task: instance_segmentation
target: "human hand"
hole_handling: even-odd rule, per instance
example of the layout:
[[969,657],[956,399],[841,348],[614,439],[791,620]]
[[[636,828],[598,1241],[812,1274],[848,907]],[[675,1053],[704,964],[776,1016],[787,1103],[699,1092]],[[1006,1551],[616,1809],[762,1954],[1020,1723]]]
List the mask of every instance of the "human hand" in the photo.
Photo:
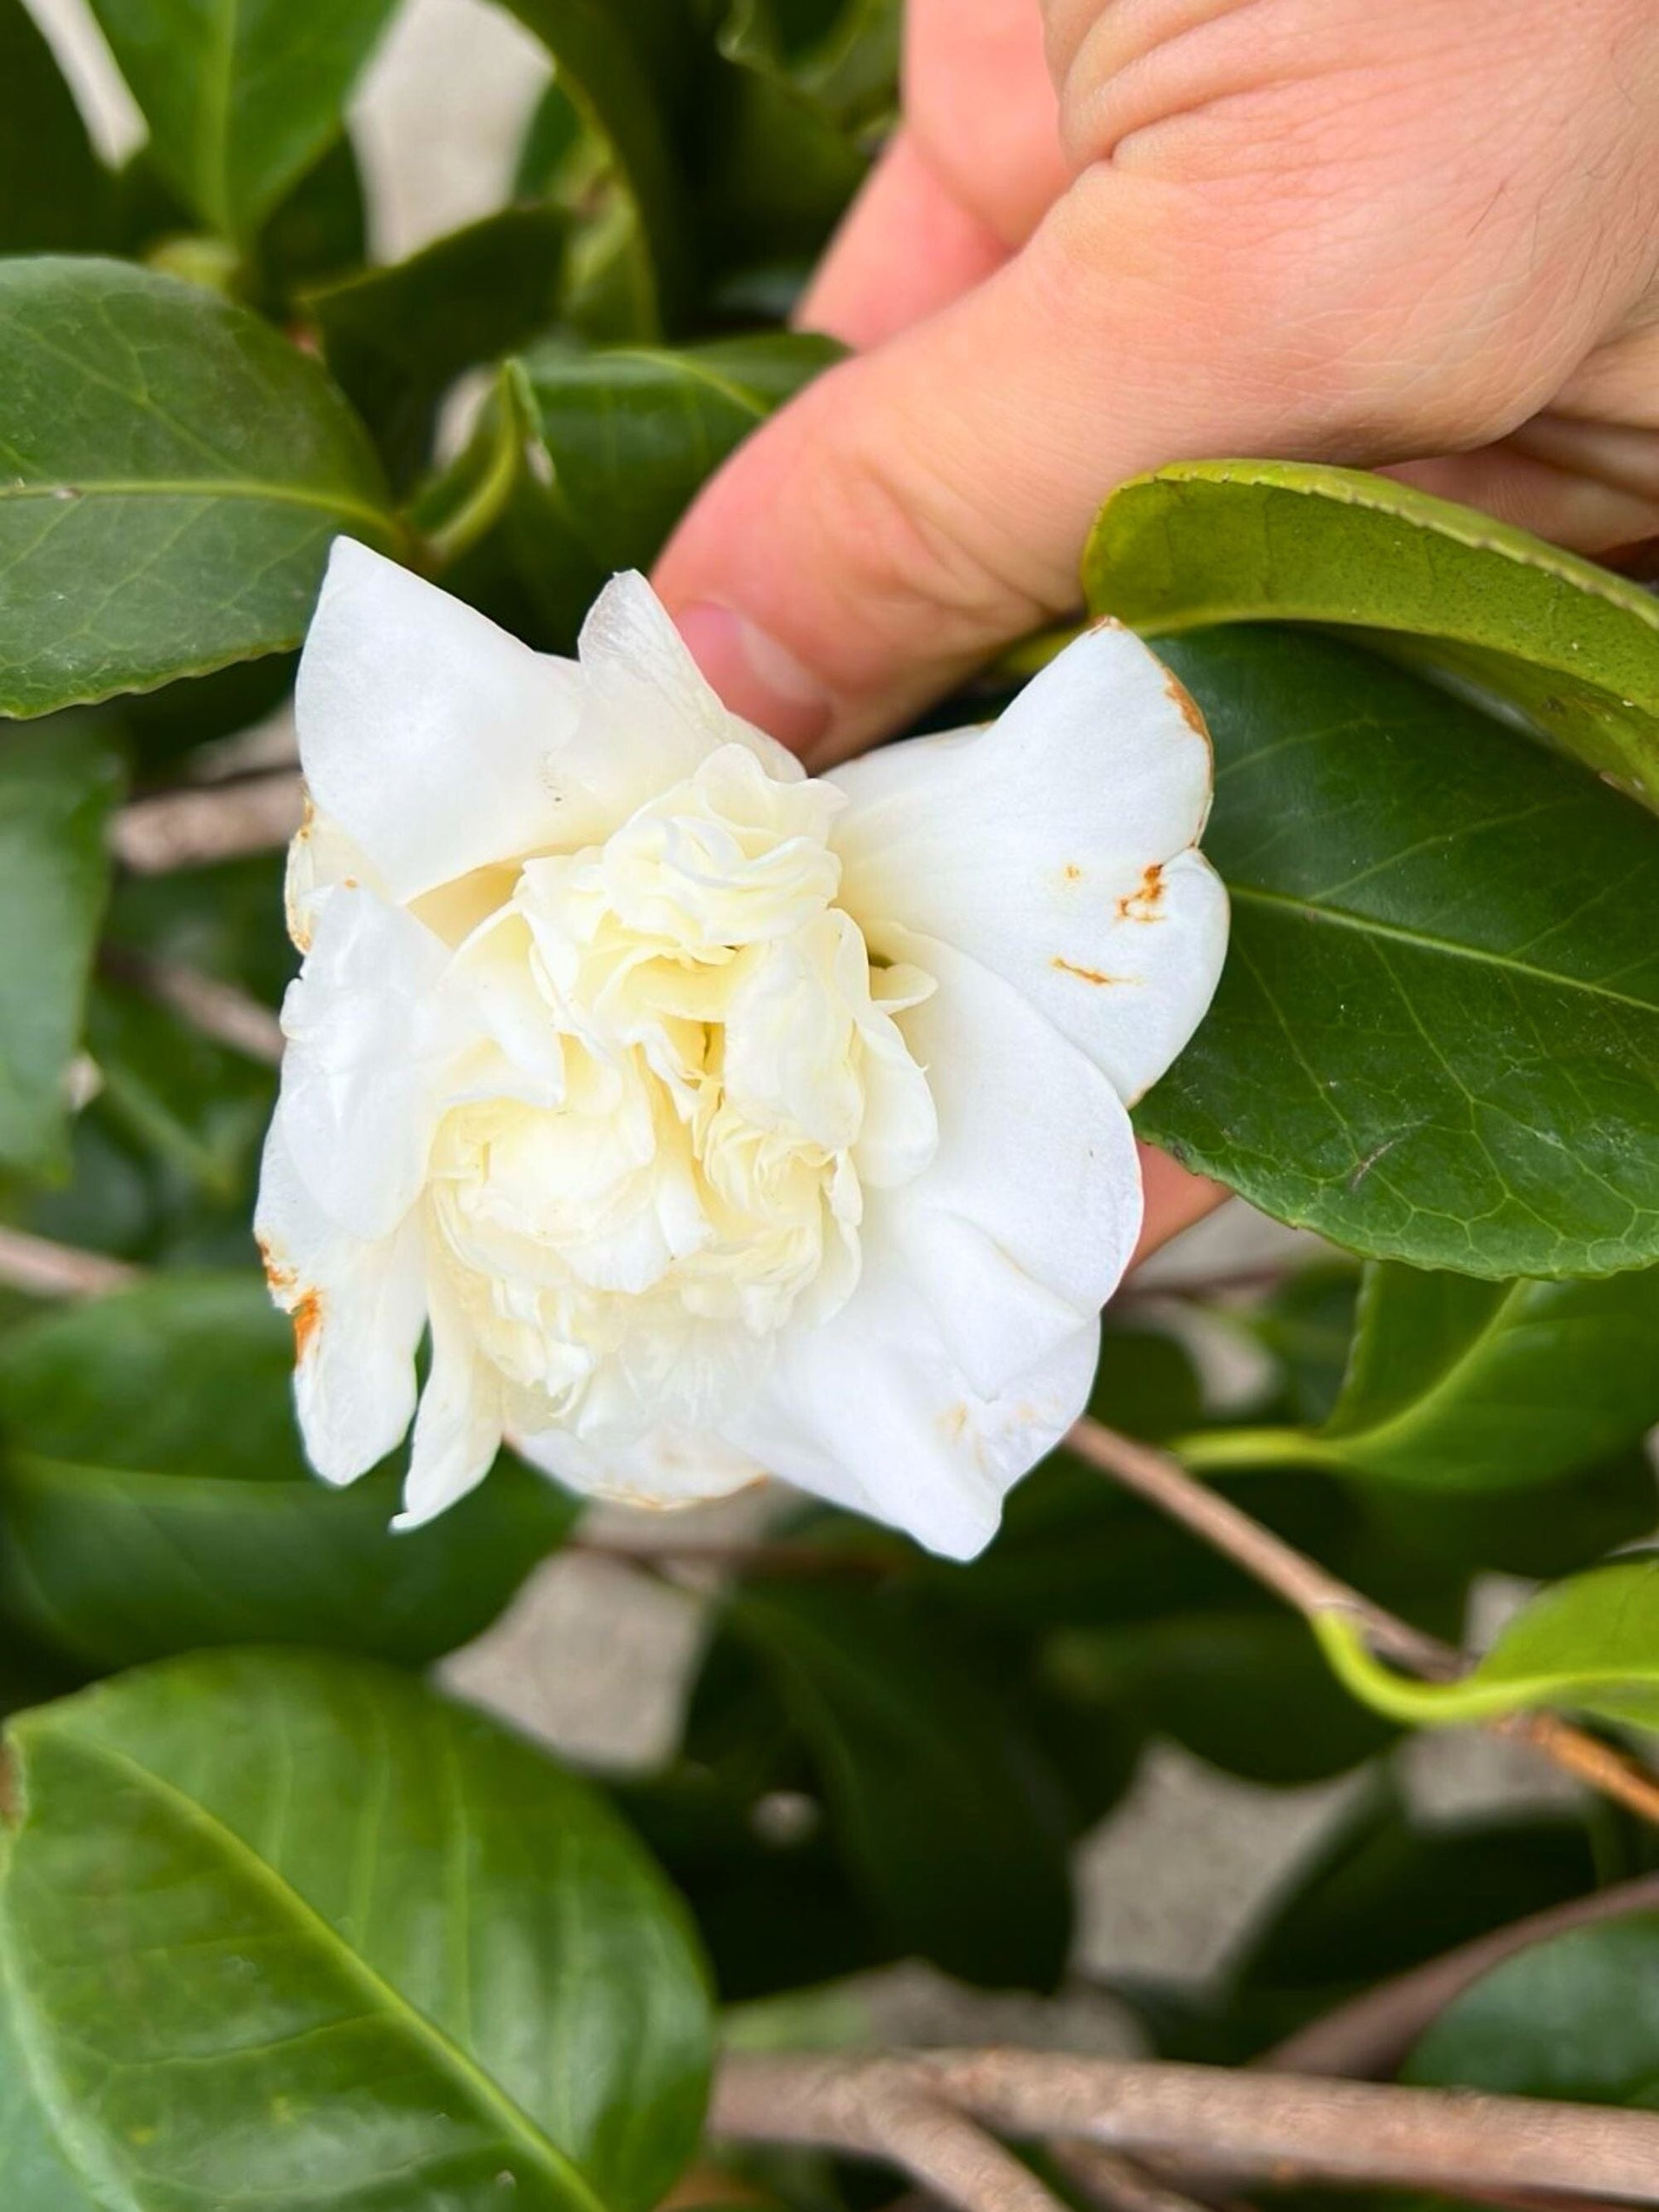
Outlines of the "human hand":
[[1640,0],[910,0],[905,122],[821,271],[801,319],[869,349],[817,383],[741,449],[691,510],[659,564],[658,584],[727,699],[823,763],[902,721],[1000,643],[1068,610],[1086,528],[1103,495],[1127,476],[1179,457],[1242,453],[1384,465],[1585,550],[1603,550],[1659,531],[1659,10]]

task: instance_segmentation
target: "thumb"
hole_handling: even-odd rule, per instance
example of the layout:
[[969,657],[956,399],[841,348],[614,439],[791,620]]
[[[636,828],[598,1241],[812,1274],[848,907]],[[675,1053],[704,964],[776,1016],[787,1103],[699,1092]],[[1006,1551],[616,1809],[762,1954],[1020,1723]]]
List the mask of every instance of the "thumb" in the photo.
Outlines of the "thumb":
[[1282,322],[1244,283],[1242,258],[1218,251],[1213,225],[1179,186],[1102,167],[1085,173],[1013,259],[938,313],[818,380],[745,442],[693,505],[659,561],[656,582],[701,663],[729,704],[823,766],[896,725],[1000,645],[1073,608],[1080,550],[1100,501],[1117,482],[1144,469],[1205,453],[1285,450],[1295,413],[1293,367],[1270,360]]

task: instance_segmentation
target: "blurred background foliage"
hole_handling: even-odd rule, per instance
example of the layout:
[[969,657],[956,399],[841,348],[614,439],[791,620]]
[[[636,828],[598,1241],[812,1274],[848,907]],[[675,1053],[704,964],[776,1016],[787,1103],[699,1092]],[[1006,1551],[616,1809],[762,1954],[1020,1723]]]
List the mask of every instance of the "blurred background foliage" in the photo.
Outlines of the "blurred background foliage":
[[[967,1567],[820,1508],[785,1507],[733,1539],[618,1536],[508,1459],[468,1502],[414,1536],[389,1534],[397,1465],[334,1493],[306,1470],[289,1409],[289,1343],[260,1285],[247,1221],[274,1084],[268,1030],[291,967],[274,850],[158,870],[123,805],[248,794],[290,772],[294,657],[330,538],[344,527],[398,552],[550,651],[567,652],[603,578],[651,562],[696,489],[746,434],[837,356],[789,313],[896,112],[899,0],[507,0],[552,65],[500,207],[392,264],[375,260],[349,102],[394,0],[92,0],[149,137],[108,168],[21,0],[0,4],[0,1225],[106,1261],[87,1298],[0,1291],[0,1689],[15,1724],[0,1911],[0,2142],[16,2212],[58,2212],[256,2179],[284,2204],[326,2158],[346,2203],[435,2205],[441,2174],[511,2173],[536,2203],[648,2205],[691,2154],[712,2043],[701,1949],[733,2033],[753,2044],[855,2033],[843,1978],[908,1960],[983,1990],[1100,1996],[1079,1960],[1078,1845],[1108,1832],[1160,1746],[1275,1792],[1349,1777],[1341,1811],[1204,1985],[1109,1976],[1121,2028],[1163,2054],[1241,2064],[1359,1991],[1486,1931],[1652,1868],[1653,1829],[1598,1798],[1436,1819],[1414,1797],[1398,1723],[1338,1682],[1304,1624],[1228,1560],[1064,1450],[1014,1493],[1000,1539]],[[1659,612],[1633,587],[1491,525],[1341,472],[1236,463],[1168,470],[1109,502],[1087,562],[1088,597],[1158,636],[1212,720],[1220,775],[1211,849],[1235,895],[1236,946],[1212,1020],[1140,1113],[1146,1132],[1310,1237],[1238,1276],[1169,1270],[1109,1316],[1091,1412],[1120,1432],[1177,1449],[1253,1518],[1415,1626],[1461,1641],[1474,1595],[1581,1576],[1652,1537],[1659,1352]],[[468,1713],[427,1672],[484,1631],[544,1560],[572,1546],[690,1595],[702,1625],[676,1743],[659,1763],[590,1785]],[[1452,2002],[1408,2057],[1410,2079],[1650,2105],[1659,2074],[1650,1917],[1534,1945]],[[1622,1742],[1659,1712],[1659,1600],[1638,1550],[1610,1601],[1539,1601],[1521,1702],[1567,1702]],[[822,2159],[755,2155],[731,2186],[806,2209],[878,2203],[897,2186]],[[276,2024],[326,2024],[372,1980],[365,2017],[297,2072]],[[161,2090],[181,2015],[204,2054],[188,2094]],[[270,1947],[245,1987],[200,1964],[216,1944]],[[1016,678],[996,670],[939,718],[976,720]],[[266,1024],[191,1018],[205,982]],[[388,2067],[418,2082],[393,2142]],[[463,2115],[447,2143],[420,2124],[450,2098]],[[235,2128],[246,2173],[210,2163]]]

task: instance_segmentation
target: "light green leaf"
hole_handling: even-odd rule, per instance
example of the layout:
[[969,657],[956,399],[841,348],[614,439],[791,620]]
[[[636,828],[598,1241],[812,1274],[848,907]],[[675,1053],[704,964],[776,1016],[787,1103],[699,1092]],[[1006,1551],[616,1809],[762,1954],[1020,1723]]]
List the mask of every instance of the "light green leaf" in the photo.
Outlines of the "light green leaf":
[[1645,1912],[1574,1930],[1525,1948],[1485,1975],[1442,2013],[1413,2048],[1401,2077],[1414,2083],[1615,2106],[1659,2106],[1659,1914]]
[[118,761],[100,733],[81,724],[26,732],[0,730],[0,1164],[37,1172],[63,1165],[70,1064],[79,1044],[88,978],[109,875],[104,829],[122,782]]
[[320,368],[252,313],[195,287],[118,262],[44,258],[0,263],[0,714],[27,716],[156,684],[299,643],[331,538],[343,532],[395,550],[384,482],[363,428]]
[[1218,753],[1216,805],[1205,845],[1231,892],[1234,927],[1218,998],[1190,1046],[1137,1113],[1141,1133],[1282,1219],[1313,1227],[1364,1255],[1492,1277],[1603,1274],[1659,1259],[1659,836],[1647,814],[1570,763],[1522,744],[1478,711],[1346,644],[1291,630],[1239,629],[1169,641],[1161,650],[1206,709]]
[[1358,630],[1372,647],[1490,694],[1517,711],[1537,733],[1659,808],[1659,601],[1625,579],[1488,517],[1370,474],[1300,464],[1219,461],[1181,463],[1124,486],[1103,509],[1085,561],[1089,603],[1153,635],[1235,621],[1309,622]]
[[247,242],[264,215],[321,155],[340,131],[344,99],[398,0],[91,0],[94,12],[149,127],[151,154],[159,170],[204,222],[239,241]]
[[308,295],[304,305],[321,331],[328,366],[371,428],[393,474],[403,480],[427,457],[438,400],[462,370],[526,342],[552,322],[559,305],[568,218],[558,207],[541,203],[507,208],[435,242],[397,266],[371,270]]
[[343,1491],[323,1485],[303,1462],[290,1407],[293,1342],[256,1276],[167,1274],[94,1304],[40,1315],[0,1340],[0,1610],[37,1638],[87,1666],[109,1669],[200,1646],[253,1642],[318,1644],[420,1664],[478,1635],[572,1524],[574,1507],[562,1491],[507,1458],[469,1498],[426,1529],[393,1534],[403,1472],[396,1459]]
[[114,215],[113,179],[92,149],[79,110],[50,47],[21,0],[0,0],[0,254],[93,250],[111,244]]
[[1318,1431],[1218,1430],[1189,1440],[1194,1466],[1311,1462],[1430,1491],[1481,1492],[1544,1483],[1627,1451],[1659,1420],[1659,1269],[1643,1269],[1606,1279],[1502,1283],[1379,1261],[1366,1270],[1343,1389],[1325,1425]]
[[[14,1810],[0,1890],[0,1953],[37,2117],[23,2118],[97,2202],[148,2207],[258,2202],[277,2212],[388,2212],[392,2206],[486,2212],[508,2202],[527,2212],[640,2212],[657,2201],[695,2146],[708,2054],[708,1999],[683,1912],[650,1862],[594,1791],[528,1746],[396,1673],[322,1654],[224,1653],[176,1660],[19,1717],[9,1728]],[[64,2212],[50,2162],[36,2148],[41,2191],[19,2203],[9,2170],[9,2212]]]
[[1659,1270],[1649,1269],[1598,1281],[1494,1283],[1380,1264],[1369,1270],[1361,1294],[1358,1329],[1342,1394],[1323,1435],[1342,1462],[1368,1474],[1407,1482],[1475,1488],[1539,1481],[1613,1455],[1659,1421]]
[[1620,1560],[1547,1587],[1510,1621],[1474,1670],[1455,1684],[1437,1685],[1407,1681],[1371,1658],[1350,1618],[1334,1613],[1320,1614],[1315,1622],[1328,1658],[1352,1691],[1379,1711],[1418,1725],[1455,1725],[1538,1706],[1564,1708],[1646,1729],[1659,1729],[1659,1554],[1649,1553]]

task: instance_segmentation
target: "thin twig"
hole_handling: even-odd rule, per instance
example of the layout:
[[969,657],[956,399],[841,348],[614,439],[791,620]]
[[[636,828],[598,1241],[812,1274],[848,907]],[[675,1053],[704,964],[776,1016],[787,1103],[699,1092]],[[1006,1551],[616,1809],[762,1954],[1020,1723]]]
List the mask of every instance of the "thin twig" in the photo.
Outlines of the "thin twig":
[[1464,1672],[1468,1662],[1455,1649],[1397,1619],[1191,1475],[1169,1455],[1132,1440],[1087,1417],[1076,1424],[1065,1440],[1070,1449],[1190,1529],[1305,1615],[1332,1611],[1345,1613],[1361,1622],[1376,1650],[1430,1680],[1451,1680]]
[[269,1006],[240,988],[184,963],[159,959],[108,944],[100,950],[100,964],[103,970],[161,1004],[209,1039],[261,1065],[276,1066],[282,1058],[284,1040],[277,1016]]
[[287,843],[301,824],[304,801],[300,777],[289,770],[216,786],[178,790],[133,801],[117,813],[110,840],[117,859],[137,874],[161,874],[275,849]]
[[1659,1875],[1648,1875],[1558,1905],[1483,1935],[1359,1995],[1298,2030],[1254,2062],[1259,2066],[1278,2071],[1358,2079],[1391,2076],[1419,2036],[1464,1990],[1513,1955],[1570,1931],[1644,1911],[1659,1911]]
[[[780,2062],[736,2057],[726,2060],[717,2080],[709,2132],[730,2139],[805,2143],[864,2154],[892,2165],[960,2212],[1061,2212],[1060,2202],[1019,2161],[949,2100],[934,2094],[927,2074],[908,2063],[804,2057]],[[784,2097],[774,2102],[769,2085],[780,2064],[786,2076]]]
[[124,1287],[138,1279],[140,1270],[105,1255],[62,1244],[10,1228],[0,1227],[0,1285],[46,1297],[95,1297]]
[[[1061,2137],[1046,2146],[1053,2165],[1068,2183],[1107,2212],[1213,2212],[1213,2209],[1182,2194],[1146,2172],[1123,2154],[1083,2138]],[[1248,2209],[1232,2204],[1227,2212],[1248,2212]]]
[[[1413,1674],[1433,1682],[1456,1680],[1473,1664],[1467,1655],[1401,1620],[1330,1573],[1192,1475],[1168,1454],[1134,1442],[1086,1417],[1070,1431],[1066,1442],[1075,1453],[1185,1526],[1310,1620],[1320,1613],[1344,1613],[1361,1624],[1376,1653]],[[1650,1822],[1659,1826],[1659,1778],[1638,1762],[1552,1712],[1510,1714],[1482,1724],[1492,1733],[1527,1744],[1558,1767]]]
[[[912,2098],[926,2109],[943,2104],[1015,2139],[1075,2138],[1172,2160],[1182,2174],[1238,2173],[1283,2184],[1328,2180],[1461,2191],[1659,2203],[1659,2115],[1530,2100],[1172,2064],[1112,2061],[1007,2049],[917,2054],[911,2057],[731,2057],[718,2077],[710,2124],[716,2136],[827,2144],[897,2159],[887,2134],[887,2115]],[[1034,2200],[1012,2194],[971,2199],[1007,2211]]]

